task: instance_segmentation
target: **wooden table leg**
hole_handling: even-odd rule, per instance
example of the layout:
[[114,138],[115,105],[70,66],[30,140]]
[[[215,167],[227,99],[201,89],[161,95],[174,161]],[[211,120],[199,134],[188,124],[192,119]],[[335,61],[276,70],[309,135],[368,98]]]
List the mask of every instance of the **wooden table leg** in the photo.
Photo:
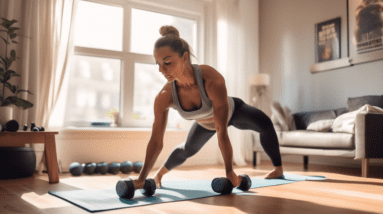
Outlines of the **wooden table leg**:
[[362,177],[363,177],[367,178],[368,176],[369,163],[369,159],[368,158],[364,158],[363,160],[362,158]]
[[59,182],[58,165],[56,149],[55,140],[55,136],[53,135],[45,135],[45,151],[46,161],[49,179],[49,183],[57,183]]

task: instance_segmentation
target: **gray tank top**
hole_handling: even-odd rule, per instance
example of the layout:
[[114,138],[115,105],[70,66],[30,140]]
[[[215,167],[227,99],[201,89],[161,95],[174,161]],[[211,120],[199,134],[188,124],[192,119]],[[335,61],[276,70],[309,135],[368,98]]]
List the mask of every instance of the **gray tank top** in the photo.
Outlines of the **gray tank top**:
[[[208,97],[206,93],[202,77],[202,73],[200,67],[196,64],[192,64],[193,69],[195,78],[198,86],[201,99],[201,106],[199,109],[192,111],[187,111],[183,110],[180,104],[177,93],[175,81],[171,82],[171,86],[173,102],[173,108],[178,111],[181,117],[187,120],[198,120],[212,118],[214,115],[214,110],[212,105],[212,101]],[[229,116],[228,120],[230,120],[232,115],[234,111],[234,101],[232,97],[228,97],[229,107]],[[214,131],[214,122],[206,127],[204,127]]]

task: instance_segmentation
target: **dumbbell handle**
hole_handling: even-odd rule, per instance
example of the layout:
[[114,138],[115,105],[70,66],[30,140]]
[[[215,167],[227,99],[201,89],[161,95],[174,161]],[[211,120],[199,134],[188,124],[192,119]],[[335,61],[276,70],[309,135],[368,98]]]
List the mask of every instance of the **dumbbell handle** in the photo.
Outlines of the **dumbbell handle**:
[[135,190],[143,189],[145,185],[145,180],[133,180],[133,185],[134,183]]
[[118,182],[116,186],[116,191],[119,196],[120,197],[129,199],[134,197],[134,194],[135,190],[142,189],[142,194],[146,195],[147,196],[151,196],[155,193],[156,187],[156,185],[153,179],[149,179],[145,180],[143,187],[141,183],[138,184],[138,186],[134,185],[134,181],[130,178],[126,178],[128,179],[123,179]]

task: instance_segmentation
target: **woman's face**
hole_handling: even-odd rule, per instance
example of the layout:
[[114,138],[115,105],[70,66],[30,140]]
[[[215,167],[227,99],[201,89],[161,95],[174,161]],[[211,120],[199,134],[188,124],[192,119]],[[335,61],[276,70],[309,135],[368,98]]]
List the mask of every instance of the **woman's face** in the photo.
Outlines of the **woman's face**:
[[156,61],[156,63],[159,67],[159,70],[169,82],[173,81],[181,75],[182,75],[182,70],[184,66],[185,62],[185,53],[183,57],[179,57],[178,53],[173,51],[170,47],[166,46],[165,46],[154,50],[154,57]]

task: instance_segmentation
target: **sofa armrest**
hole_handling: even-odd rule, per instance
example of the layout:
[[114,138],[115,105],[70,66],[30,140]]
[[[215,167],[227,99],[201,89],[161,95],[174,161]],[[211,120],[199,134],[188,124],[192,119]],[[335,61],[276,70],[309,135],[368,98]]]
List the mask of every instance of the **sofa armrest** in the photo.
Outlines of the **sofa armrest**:
[[356,115],[355,126],[355,142],[356,150],[355,159],[374,158],[383,158],[383,114],[377,113],[361,113]]

